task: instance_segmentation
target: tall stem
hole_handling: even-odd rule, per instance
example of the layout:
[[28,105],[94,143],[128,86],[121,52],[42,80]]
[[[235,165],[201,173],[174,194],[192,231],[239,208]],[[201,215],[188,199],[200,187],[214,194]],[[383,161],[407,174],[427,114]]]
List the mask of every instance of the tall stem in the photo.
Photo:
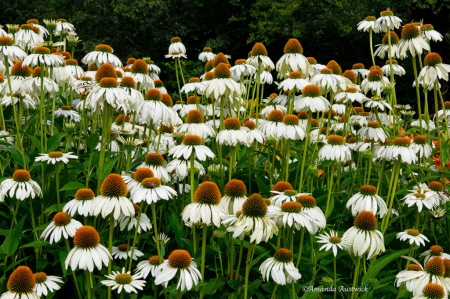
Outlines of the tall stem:
[[416,92],[418,108],[418,113],[420,125],[420,133],[422,136],[423,132],[422,119],[421,109],[420,96],[419,83],[417,73],[416,60],[415,56],[412,56],[412,60],[414,75],[415,80]]
[[309,142],[309,138],[311,125],[312,112],[310,111],[308,111],[308,119],[306,133],[306,137],[305,142],[303,148],[303,155],[301,168],[299,186],[299,193],[301,193],[302,188],[303,176],[304,172],[304,168],[306,160],[307,147]]
[[131,271],[131,269],[134,253],[135,248],[137,240],[137,236],[139,231],[140,220],[144,204],[145,201],[141,201],[139,210],[138,215],[135,231],[132,248],[131,251],[130,263],[129,266],[128,271]]
[[[244,290],[244,298],[247,299],[248,297],[248,284],[249,276],[252,260],[252,249],[253,243],[250,242],[248,247],[248,251],[246,263],[245,279]],[[254,246],[256,246],[255,244]]]
[[59,184],[60,184],[59,179],[59,162],[55,163],[55,169],[56,187],[57,199],[58,211],[61,211],[60,197]]
[[157,225],[156,218],[155,203],[153,202],[152,201],[151,206],[152,214],[154,230],[155,230],[155,239],[157,250],[159,261],[160,264],[162,262],[161,258],[162,260],[160,249],[159,242]]
[[[202,275],[201,282],[205,281],[204,280],[205,260],[206,254],[206,245],[207,229],[207,225],[205,224],[203,224],[202,243],[202,251],[201,270],[201,277]],[[199,297],[201,299],[203,298],[203,291],[204,287],[202,286],[201,285]]]
[[357,257],[355,269],[354,276],[352,292],[351,299],[356,298],[355,290],[357,286],[358,280],[359,271],[360,265],[360,257]]

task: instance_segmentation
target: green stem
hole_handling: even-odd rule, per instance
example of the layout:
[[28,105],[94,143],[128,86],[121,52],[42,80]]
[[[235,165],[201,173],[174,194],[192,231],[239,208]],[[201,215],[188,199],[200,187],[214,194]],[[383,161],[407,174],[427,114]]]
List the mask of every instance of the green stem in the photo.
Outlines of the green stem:
[[303,244],[304,238],[305,229],[303,226],[301,229],[301,233],[299,247],[299,251],[296,264],[296,268],[300,267],[299,266],[300,261],[302,253]]
[[[204,282],[204,275],[205,265],[206,249],[206,245],[207,229],[207,225],[203,223],[202,245],[202,251],[201,270],[201,275],[202,277],[201,282]],[[204,290],[203,286],[201,286],[200,291],[199,298],[202,299],[203,297],[203,290]]]
[[155,239],[157,250],[159,261],[160,264],[162,262],[161,258],[162,260],[160,249],[159,242],[157,225],[156,218],[155,204],[153,201],[151,204],[152,215],[153,219],[153,223],[155,234]]
[[361,259],[358,255],[356,262],[355,270],[354,275],[353,285],[351,299],[356,298],[355,288],[357,287],[358,279],[360,264],[360,259]]
[[135,235],[134,233],[133,243],[131,251],[130,263],[129,266],[128,271],[131,271],[131,269],[134,253],[135,248],[137,240],[137,237],[139,229],[140,220],[145,201],[141,201],[140,205],[140,209],[139,209],[137,221],[135,229]]
[[60,196],[60,191],[59,184],[60,186],[59,177],[59,162],[55,163],[55,171],[56,185],[57,201],[58,207],[58,211],[61,211]]
[[410,56],[412,57],[412,61],[414,74],[416,88],[416,92],[418,108],[418,113],[420,125],[420,134],[423,135],[422,116],[421,111],[420,94],[419,87],[419,83],[417,73],[416,60],[415,56]]
[[[246,263],[245,277],[244,290],[244,298],[247,299],[248,297],[248,286],[249,276],[252,260],[252,249],[253,243],[250,242],[248,247],[248,251]],[[256,246],[255,244],[254,246]]]

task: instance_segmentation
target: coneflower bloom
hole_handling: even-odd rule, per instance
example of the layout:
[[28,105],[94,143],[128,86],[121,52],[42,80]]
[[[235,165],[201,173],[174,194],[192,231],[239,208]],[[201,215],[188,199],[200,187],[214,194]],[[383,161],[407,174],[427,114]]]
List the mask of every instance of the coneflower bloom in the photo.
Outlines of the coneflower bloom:
[[180,92],[183,92],[187,94],[191,92],[197,92],[197,94],[202,94],[205,88],[205,86],[202,82],[201,83],[199,78],[190,78],[188,82],[181,88]]
[[44,66],[42,65],[50,66],[59,67],[64,65],[64,59],[60,56],[51,54],[49,49],[45,47],[37,47],[33,49],[33,54],[28,55],[24,60],[22,65],[28,65],[35,66],[39,65]]
[[357,30],[360,31],[367,32],[371,29],[370,28],[376,33],[377,33],[381,30],[380,26],[376,21],[378,20],[373,16],[368,16],[362,21],[357,24]]
[[342,101],[342,103],[347,103],[348,101],[362,103],[369,99],[363,94],[358,92],[358,90],[354,87],[348,87],[346,90],[335,95],[334,100],[337,102]]
[[[382,40],[382,44],[376,45],[376,47],[378,47],[374,53],[374,56],[377,56],[384,60],[386,54],[389,59],[389,46],[388,33],[386,33],[383,38]],[[401,58],[399,52],[399,38],[397,34],[393,31],[390,32],[391,46],[391,56],[393,59],[397,58]]]
[[432,153],[432,148],[430,144],[428,144],[427,139],[425,136],[418,135],[414,137],[410,147],[418,154],[420,158],[424,157],[426,159],[430,157]]
[[368,122],[367,126],[362,127],[357,133],[360,137],[365,139],[365,138],[373,140],[376,142],[378,141],[385,142],[386,138],[388,137],[384,131],[381,127],[381,125],[377,122]]
[[155,88],[155,85],[152,79],[149,75],[149,71],[147,65],[145,61],[141,59],[137,59],[133,64],[131,68],[131,76],[135,81],[136,83],[140,85],[140,89],[149,90],[147,89]]
[[286,202],[295,202],[299,196],[304,195],[311,195],[308,193],[299,193],[295,190],[293,188],[291,184],[287,182],[279,181],[273,187],[271,191],[271,197],[269,198],[271,202],[271,205],[281,208],[281,205]]
[[63,211],[68,213],[72,218],[77,212],[80,216],[84,216],[86,217],[90,215],[92,206],[92,203],[95,196],[93,191],[90,189],[84,188],[78,190],[75,195],[73,199],[66,203],[63,208]]
[[97,216],[101,213],[103,218],[105,218],[113,212],[113,217],[116,221],[118,219],[121,213],[126,216],[130,217],[134,215],[135,211],[132,203],[126,196],[128,191],[126,184],[120,175],[112,173],[113,174],[108,175],[102,183],[100,189],[100,193],[94,200],[92,204],[92,215]]
[[309,83],[308,81],[302,78],[303,76],[301,72],[291,72],[288,77],[288,78],[284,80],[278,85],[278,89],[283,89],[284,91],[289,90],[293,90],[300,91],[304,89]]
[[330,233],[324,232],[324,234],[319,234],[317,237],[318,241],[316,242],[323,244],[325,244],[320,247],[319,251],[323,250],[327,251],[331,249],[332,249],[334,257],[335,256],[336,257],[338,253],[338,249],[341,250],[347,250],[348,246],[352,246],[352,243],[338,236],[338,233],[334,231],[330,231]]
[[70,265],[72,271],[78,268],[83,270],[87,270],[90,272],[94,272],[94,265],[101,271],[103,263],[106,267],[112,258],[106,247],[100,244],[100,237],[97,231],[92,226],[84,226],[79,228],[75,234],[73,239],[74,247],[69,253],[65,261],[65,268],[68,269]]
[[114,68],[121,67],[122,67],[122,63],[118,57],[113,54],[111,54],[115,51],[110,46],[102,44],[95,46],[95,50],[89,53],[81,60],[84,64],[89,65],[93,63],[95,63],[97,67],[100,67],[102,64],[107,63],[111,64]]
[[371,97],[371,98],[365,101],[365,107],[370,108],[377,108],[381,111],[385,111],[386,108],[391,110],[392,108],[388,102],[384,99],[380,97]]
[[440,285],[445,290],[444,294],[448,294],[450,287],[449,283],[445,280],[445,266],[443,260],[437,256],[426,262],[423,268],[417,261],[411,258],[415,263],[408,266],[407,270],[403,270],[396,275],[396,284],[398,288],[404,282],[407,290],[413,293],[413,296],[417,296],[421,294],[425,286],[430,282],[436,284]]
[[414,229],[408,229],[404,231],[397,234],[396,238],[401,240],[399,241],[407,241],[410,245],[414,243],[418,246],[420,247],[421,245],[425,246],[425,241],[429,242],[425,235],[421,234],[418,230]]
[[429,183],[428,188],[438,194],[440,198],[441,204],[445,205],[446,202],[449,201],[449,197],[445,194],[444,189],[444,187],[442,183],[435,181],[433,181]]
[[42,233],[41,237],[45,240],[49,239],[50,244],[59,242],[62,238],[67,240],[69,237],[73,237],[78,229],[83,226],[80,222],[76,220],[71,218],[69,214],[65,212],[59,212],[54,216],[53,220]]
[[174,37],[172,38],[171,39],[171,43],[169,47],[168,52],[170,54],[174,52],[178,52],[182,54],[186,54],[186,49],[184,45],[179,37]]
[[78,61],[74,59],[70,59],[66,60],[64,64],[65,64],[64,68],[75,78],[82,77],[84,76],[84,70],[78,65]]
[[30,268],[26,266],[18,266],[12,273],[9,278],[7,282],[7,292],[3,293],[0,297],[2,299],[38,299],[41,297],[35,292],[36,286],[36,280],[34,275]]
[[13,39],[10,37],[6,36],[4,37],[0,37],[0,60],[2,61],[6,58],[10,61],[19,61],[26,57],[28,55],[19,47],[14,45]]
[[368,91],[372,91],[372,93],[376,95],[380,95],[383,90],[389,82],[388,78],[384,76],[383,77],[383,73],[381,69],[377,68],[377,69],[370,70],[370,71],[367,77],[362,81],[361,86],[362,90],[367,94]]
[[206,161],[207,157],[214,158],[214,153],[207,147],[203,145],[203,141],[199,136],[193,135],[186,135],[183,139],[182,144],[174,147],[169,150],[169,155],[177,158],[184,157],[184,159],[189,159],[192,153],[194,153],[195,157],[201,161]]
[[328,109],[330,105],[329,101],[321,95],[321,89],[316,85],[307,85],[302,91],[302,95],[295,99],[294,106],[294,110],[299,111],[310,111],[313,113],[318,112],[322,112]]
[[[271,73],[269,68],[265,68],[260,74],[260,84],[272,84],[273,82],[273,77]],[[255,73],[254,77],[255,81],[257,79],[257,75]],[[243,86],[243,90],[242,93],[246,92],[244,90],[245,86]]]
[[155,284],[157,285],[162,284],[167,287],[168,282],[178,274],[179,274],[179,280],[177,285],[177,289],[184,291],[185,289],[190,290],[202,279],[200,271],[197,268],[197,266],[187,251],[183,250],[175,250],[169,255],[168,259],[164,261],[161,265],[159,265],[155,271]]
[[276,207],[270,209],[274,219],[280,227],[294,227],[298,230],[304,227],[312,234],[315,233],[315,227],[311,224],[316,221],[316,225],[320,224],[319,220],[312,219],[307,213],[302,210],[302,206],[299,202],[293,201],[295,202],[286,202],[281,205],[281,208]]
[[75,32],[75,28],[73,24],[69,23],[66,19],[58,19],[56,23],[56,27],[54,30],[56,36],[58,36],[63,32]]
[[164,85],[163,81],[162,81],[158,79],[159,80],[154,80],[154,83],[155,87],[153,87],[161,92],[161,94],[168,94],[167,90]]
[[284,48],[284,55],[280,58],[276,64],[276,69],[281,77],[287,77],[292,72],[301,72],[307,77],[313,74],[314,69],[311,65],[308,60],[303,54],[303,49],[301,43],[296,39],[290,39],[286,44]]
[[[34,108],[36,104],[34,100],[30,101],[28,99],[28,94],[35,96],[39,96],[41,88],[41,79],[40,75],[41,71],[41,67],[35,67],[32,73],[32,77],[28,77],[22,81],[21,92],[23,93],[27,93],[22,100],[24,106],[29,105]],[[44,93],[48,93],[53,94],[57,93],[59,91],[59,87],[57,83],[48,77],[44,76],[42,79],[43,81]],[[28,102],[26,105],[25,102]],[[9,102],[11,101],[9,98]]]
[[379,26],[379,32],[387,32],[389,28],[389,30],[397,29],[400,27],[402,20],[398,17],[393,15],[393,12],[389,10],[380,13],[380,17],[376,20],[376,25],[374,26]]
[[232,179],[225,185],[224,194],[221,199],[220,204],[222,208],[226,213],[234,215],[235,214],[242,209],[243,204],[247,198],[246,193],[247,195],[247,189],[244,183],[240,180]]
[[335,93],[345,90],[348,87],[344,78],[340,75],[334,74],[332,69],[323,68],[320,73],[315,75],[309,80],[312,85],[317,85],[324,94],[331,91]]
[[413,299],[443,299],[447,297],[445,288],[438,284],[430,283],[428,283],[423,289],[420,295],[413,297]]
[[[86,106],[89,106],[92,110],[96,110],[97,104],[103,105],[104,102],[106,102],[110,105],[117,110],[123,110],[125,114],[130,110],[133,105],[132,99],[128,93],[124,89],[120,88],[116,78],[107,77],[100,79],[99,85],[92,90],[88,95],[86,99]],[[102,67],[106,65],[104,64]]]
[[253,66],[247,63],[247,60],[243,59],[237,59],[234,66],[230,68],[231,75],[239,78],[242,76],[240,75],[247,76],[251,76],[255,74],[257,69]]
[[153,173],[156,178],[159,178],[162,182],[166,182],[169,181],[169,175],[167,171],[164,166],[165,162],[164,158],[161,154],[155,153],[150,153],[145,157],[144,161],[140,166],[139,164],[138,169],[141,168],[149,168]]
[[62,277],[54,276],[49,276],[45,273],[43,272],[39,272],[34,274],[35,279],[36,283],[35,291],[38,295],[39,296],[47,296],[48,294],[58,290],[61,288],[58,284],[59,283],[64,284],[64,281],[60,278]]
[[283,122],[284,116],[282,112],[277,110],[273,110],[269,115],[267,119],[264,123],[260,124],[258,128],[266,137],[270,136],[274,136],[277,129],[283,125]]
[[16,44],[22,48],[22,49],[26,49],[33,44],[39,43],[43,41],[43,38],[37,33],[35,32],[35,28],[38,33],[39,29],[29,24],[24,24],[20,26],[20,30],[15,34]]
[[424,263],[426,264],[429,261],[435,257],[439,257],[445,260],[449,260],[450,262],[450,254],[444,253],[444,251],[442,247],[438,245],[432,245],[429,250],[427,250],[420,255],[420,257],[425,257]]
[[69,161],[69,159],[78,159],[78,156],[74,155],[73,156],[71,152],[65,153],[63,153],[58,151],[54,151],[47,154],[39,154],[40,156],[35,158],[36,163],[40,161],[45,162],[46,160],[47,164],[53,163],[52,164],[63,162],[61,163],[67,164]]
[[[122,213],[119,217],[115,225],[119,224],[120,228],[120,232],[121,231],[125,230],[126,227],[128,231],[129,231],[136,227],[138,214],[140,209],[140,205],[133,204],[133,206],[135,210],[135,214],[132,216],[124,216]],[[152,227],[151,221],[145,213],[141,213],[141,217],[139,223],[138,233],[141,233],[141,229],[145,232],[151,229]]]
[[273,234],[278,232],[278,228],[274,220],[267,215],[267,205],[262,197],[258,194],[253,194],[247,198],[242,207],[242,213],[236,218],[234,223],[227,228],[228,231],[233,233],[233,238],[237,238],[244,234],[250,234],[250,242],[254,242],[258,244],[262,241],[267,242],[273,235]]
[[322,210],[318,207],[316,201],[314,197],[308,195],[300,194],[297,198],[297,202],[301,204],[302,208],[302,212],[303,212],[309,215],[314,221],[310,222],[313,228],[313,230],[309,233],[314,234],[320,229],[324,229],[326,226],[326,219],[325,215]]
[[409,194],[408,194],[401,200],[404,200],[404,203],[408,205],[408,207],[415,205],[417,206],[419,212],[421,212],[424,206],[430,210],[431,210],[435,207],[439,206],[440,202],[440,198],[437,193],[433,191],[420,188],[420,189],[415,188],[412,190],[408,190]]
[[[165,233],[161,232],[158,235],[158,239],[160,244],[162,245],[166,245],[169,242],[170,238],[171,237],[168,237]],[[155,237],[153,235],[152,238],[155,242],[156,243]]]
[[179,114],[181,117],[185,117],[190,111],[197,110],[201,112],[203,116],[207,114],[207,108],[199,103],[201,98],[199,96],[195,97],[196,96],[190,96],[187,100],[185,105],[180,109]]
[[226,214],[222,207],[220,206],[221,196],[219,189],[216,184],[212,182],[206,181],[199,185],[194,194],[193,202],[187,205],[184,209],[181,214],[183,222],[199,223],[203,223],[208,226],[212,224],[217,227],[220,227],[221,221],[221,217]]
[[442,63],[442,59],[440,55],[434,52],[433,52],[426,55],[424,59],[424,66],[420,73],[419,72],[418,80],[422,82],[427,85],[432,85],[440,79],[447,81],[449,80],[450,65]]
[[363,211],[357,215],[354,221],[354,226],[353,226],[345,232],[342,238],[347,241],[352,242],[352,245],[347,248],[350,254],[354,254],[355,256],[360,257],[367,253],[367,258],[368,260],[377,255],[385,251],[383,234],[377,230],[377,221],[373,213],[369,211]]
[[157,126],[164,125],[169,126],[176,121],[176,115],[175,111],[166,106],[162,101],[162,96],[160,91],[156,89],[149,89],[145,96],[145,100],[139,107],[137,111],[140,111],[140,119],[141,123],[148,124],[152,123]]
[[238,95],[242,92],[239,84],[231,78],[231,74],[230,70],[226,64],[220,63],[214,70],[214,78],[207,83],[204,93],[206,97],[212,97],[216,99],[222,96],[228,98],[234,95]]
[[237,144],[248,145],[249,143],[249,136],[246,130],[242,129],[240,122],[237,118],[233,117],[231,118],[227,118],[224,122],[224,129],[219,132],[216,137],[216,141],[221,145],[233,146],[234,148]]
[[257,43],[253,46],[252,51],[251,50],[252,55],[248,60],[249,64],[253,65],[256,68],[261,67],[259,68],[264,69],[268,68],[271,70],[275,69],[275,66],[272,61],[268,56],[268,54],[267,50],[263,44],[261,43]]
[[443,36],[437,31],[433,29],[435,28],[430,24],[425,24],[420,27],[420,31],[423,38],[429,41],[430,40],[434,41],[435,42],[440,42],[443,40]]
[[117,290],[119,294],[123,291],[130,293],[137,293],[137,290],[142,290],[145,285],[146,281],[139,279],[142,276],[139,274],[131,275],[129,271],[127,273],[124,267],[121,272],[117,271],[113,271],[112,274],[106,275],[105,276],[107,279],[101,281],[102,284],[112,288],[110,290]]
[[161,184],[161,180],[155,177],[148,178],[144,178],[141,183],[141,184],[132,189],[131,193],[131,197],[134,203],[139,203],[145,200],[148,204],[155,203],[162,199],[166,200],[166,201],[177,195],[177,192],[169,186],[165,186]]
[[242,130],[246,131],[248,133],[249,137],[249,144],[252,144],[255,140],[260,143],[262,144],[264,141],[264,136],[262,132],[256,128],[256,124],[252,121],[249,120],[245,122],[243,128],[242,126]]
[[332,135],[328,137],[327,142],[320,150],[318,154],[319,160],[330,160],[338,162],[345,162],[351,159],[351,153],[349,149],[345,145],[345,141],[343,137],[336,135]]
[[81,119],[81,117],[77,111],[73,110],[73,107],[69,106],[61,106],[61,108],[60,108],[54,112],[55,116],[62,116],[67,119],[75,122],[79,122]]
[[351,70],[355,73],[356,76],[361,75],[363,79],[365,77],[369,74],[369,70],[365,69],[365,68],[364,64],[360,63],[356,63],[355,65],[354,63]]
[[421,54],[425,50],[430,51],[430,47],[426,40],[420,35],[420,30],[416,25],[412,24],[406,24],[403,28],[401,34],[400,45],[399,43],[400,56],[406,56],[408,49],[412,56],[416,56],[416,54]]
[[172,52],[172,53],[165,55],[165,58],[179,59],[183,58],[187,58],[188,57],[184,54],[179,52]]
[[[189,176],[190,171],[191,167],[191,163],[189,159],[187,160],[182,157],[179,159],[173,159],[167,164],[166,169],[169,173],[174,173],[179,180],[183,180],[185,178]],[[194,168],[196,169],[200,169],[199,175],[203,175],[206,173],[205,172],[204,168],[200,162],[196,161],[194,161]]]
[[295,115],[286,115],[283,120],[282,124],[279,125],[275,130],[274,135],[278,138],[280,138],[292,140],[303,140],[305,136],[305,132],[299,124],[299,120],[297,116]]
[[141,275],[142,279],[146,279],[149,274],[151,274],[151,277],[156,277],[157,273],[156,271],[159,265],[160,265],[164,262],[164,258],[161,258],[161,262],[159,262],[159,257],[157,256],[153,256],[146,260],[142,261],[137,264],[135,271],[135,273]]
[[122,177],[127,185],[128,191],[130,192],[136,187],[141,184],[142,180],[146,178],[154,177],[154,174],[152,170],[148,168],[144,167],[142,168],[138,168],[134,173],[128,174],[123,174]]
[[270,276],[278,285],[285,285],[290,283],[294,281],[295,282],[301,278],[302,276],[299,271],[295,266],[293,262],[293,255],[289,249],[281,248],[276,251],[274,255],[263,262],[259,268],[262,275],[264,281],[269,281]]
[[30,197],[33,199],[37,196],[42,196],[42,192],[40,186],[35,181],[31,179],[31,175],[28,171],[23,169],[19,169],[14,172],[11,179],[6,179],[1,182],[0,187],[0,202],[4,202],[6,196],[12,198],[14,197],[19,200],[23,201]]
[[349,210],[351,206],[353,217],[363,211],[370,211],[375,215],[379,214],[380,218],[387,214],[388,210],[387,206],[384,200],[378,195],[377,196],[377,191],[376,187],[369,185],[364,185],[360,187],[359,192],[353,195],[347,202],[346,206]]
[[212,49],[209,47],[205,47],[199,55],[198,60],[203,61],[201,62],[206,62],[214,59],[216,55],[213,52],[212,54]]
[[[113,259],[124,259],[131,258],[131,253],[132,249],[130,245],[126,244],[122,244],[117,246],[112,246],[112,255]],[[140,257],[144,255],[141,251],[135,248],[134,250],[132,259],[136,261],[138,257]]]
[[[396,75],[401,76],[405,74],[406,73],[404,68],[399,65],[398,64],[397,60],[392,59],[392,68],[395,76]],[[389,76],[390,76],[391,69],[390,66],[390,62],[388,59],[385,63],[385,65],[380,69],[382,70],[384,75]]]

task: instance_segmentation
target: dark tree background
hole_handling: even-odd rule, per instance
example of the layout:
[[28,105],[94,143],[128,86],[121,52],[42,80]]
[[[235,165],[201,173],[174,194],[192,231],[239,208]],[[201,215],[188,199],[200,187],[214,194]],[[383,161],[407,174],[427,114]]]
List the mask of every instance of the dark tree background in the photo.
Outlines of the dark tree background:
[[[0,24],[21,24],[32,18],[38,18],[43,25],[43,19],[50,18],[56,19],[63,18],[74,24],[77,32],[82,41],[76,49],[75,56],[79,61],[98,44],[104,43],[113,47],[116,55],[125,62],[128,57],[151,57],[162,69],[161,78],[170,91],[176,91],[176,81],[172,61],[164,58],[172,37],[179,36],[187,49],[188,60],[184,64],[185,75],[189,77],[202,75],[205,66],[197,58],[203,46],[210,46],[215,53],[222,52],[232,56],[232,64],[237,59],[246,57],[255,42],[264,42],[272,59],[275,63],[283,53],[283,47],[289,38],[297,38],[303,46],[305,55],[315,57],[319,63],[325,64],[330,60],[336,60],[341,66],[343,70],[350,69],[353,63],[362,62],[369,68],[371,61],[369,47],[369,34],[356,31],[357,23],[369,15],[378,17],[381,11],[389,8],[406,23],[423,20],[424,24],[431,24],[444,36],[445,41],[438,43],[432,42],[432,51],[438,52],[446,63],[450,63],[450,0],[323,0],[319,1],[293,0],[189,0],[151,0],[147,1],[129,0],[76,0],[72,1],[60,0],[9,1],[2,0],[0,4]],[[399,63],[406,69],[407,75],[396,78],[398,99],[403,103],[415,104],[415,90],[410,86],[414,80],[411,59],[407,58]],[[382,34],[374,34],[374,45],[381,43]],[[441,81],[444,94],[448,89],[448,84]],[[377,59],[377,65],[384,66],[384,60]],[[276,89],[265,88],[267,95]],[[400,36],[401,28],[395,31]]]

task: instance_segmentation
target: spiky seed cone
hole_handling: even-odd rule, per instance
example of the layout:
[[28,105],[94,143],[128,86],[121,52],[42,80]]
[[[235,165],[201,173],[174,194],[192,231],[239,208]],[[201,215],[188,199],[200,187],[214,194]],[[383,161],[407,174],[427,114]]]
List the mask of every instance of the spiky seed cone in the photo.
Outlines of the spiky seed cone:
[[303,98],[304,97],[319,97],[321,96],[321,92],[319,87],[316,85],[307,85],[302,91]]
[[[397,45],[399,42],[399,38],[397,34],[393,31],[391,31],[390,34],[391,41],[391,45]],[[383,37],[382,42],[384,45],[388,45],[389,40],[388,39],[389,37],[387,32]]]
[[290,39],[286,44],[284,48],[284,53],[287,54],[303,54],[303,50],[302,46],[298,40],[296,39]]
[[71,217],[68,213],[64,212],[60,212],[56,214],[53,219],[55,225],[58,226],[64,226],[68,225],[71,221]]
[[149,72],[147,65],[147,64],[145,61],[141,59],[137,59],[133,64],[131,68],[131,72],[134,74],[148,74]]
[[354,226],[362,230],[367,231],[375,231],[377,227],[377,221],[375,217],[372,212],[368,211],[364,211],[359,213],[356,217],[354,221]]
[[75,197],[78,200],[92,200],[95,196],[94,192],[90,189],[84,188],[82,189],[80,189],[76,192]]
[[148,168],[143,167],[136,170],[137,171],[132,174],[133,179],[139,182],[142,182],[144,179],[154,177],[154,175],[153,171]]
[[162,99],[161,92],[157,89],[149,89],[147,93],[146,94],[145,99],[148,100],[157,101],[161,101]]
[[162,99],[161,101],[168,107],[173,107],[173,101],[170,95],[168,94],[163,94],[161,95]]
[[175,250],[169,255],[168,260],[169,265],[173,268],[180,269],[184,269],[189,267],[191,263],[191,257],[189,253],[187,251],[183,250]]
[[229,196],[232,197],[242,197],[246,195],[247,194],[247,190],[246,186],[241,180],[233,179],[226,184],[224,191],[224,194]]
[[127,65],[131,65],[130,64],[132,65],[136,60],[135,58],[128,58],[127,61]]
[[106,78],[113,78],[117,79],[117,75],[115,70],[113,66],[112,65],[108,63],[105,63],[99,67],[97,71],[95,76],[95,80],[99,83],[100,83],[101,79]]
[[441,64],[443,61],[440,55],[434,52],[427,54],[424,59],[424,64],[425,66],[434,67],[438,64]]
[[28,77],[32,75],[32,71],[30,67],[28,66],[23,66],[22,63],[24,62],[20,61],[16,63],[15,63],[13,67],[11,69],[11,76],[17,76],[24,77]]
[[264,200],[261,196],[261,195],[255,193],[250,196],[247,199],[242,206],[243,214],[250,217],[263,217],[266,215],[267,211],[267,206]]
[[229,69],[226,64],[222,63],[220,63],[214,70],[214,78],[222,79],[227,78],[231,78],[231,73]]
[[445,266],[443,261],[441,257],[436,256],[427,262],[424,268],[425,272],[432,275],[443,276],[445,275]]
[[10,276],[7,283],[7,287],[8,291],[18,294],[26,294],[32,292],[36,284],[35,278],[30,268],[25,266],[18,266],[13,272]]
[[31,175],[30,174],[27,170],[22,169],[18,169],[20,170],[17,170],[13,173],[12,178],[15,182],[27,182],[31,179]]
[[239,122],[238,118],[232,117],[231,118],[227,118],[224,122],[224,128],[227,130],[239,130],[241,126],[240,121]]
[[74,237],[73,241],[75,246],[80,248],[87,249],[96,247],[100,242],[100,237],[98,233],[93,227],[89,226],[83,226],[78,229],[75,234]]
[[109,53],[113,53],[113,48],[108,45],[100,44],[95,47],[95,51],[97,51]]
[[289,263],[293,261],[293,256],[292,252],[288,249],[285,248],[281,248],[277,250],[274,255],[274,259],[282,263]]
[[357,84],[357,78],[354,72],[350,70],[346,70],[343,74],[342,72],[342,76],[350,80],[353,84]]
[[[291,184],[287,182],[281,181],[279,181],[273,186],[271,191],[274,191],[283,192],[287,190],[293,190],[293,188]],[[275,193],[271,193],[272,196],[278,195]]]
[[108,175],[101,185],[100,190],[100,194],[105,197],[125,197],[127,194],[127,187],[123,179],[120,175],[112,173],[112,174]]
[[424,297],[428,299],[443,299],[445,296],[445,291],[443,287],[441,285],[433,283],[429,283],[423,288],[422,292]]
[[[220,63],[229,64],[229,62],[228,60],[222,52],[218,53],[213,61],[213,68],[216,68]],[[205,70],[208,71],[212,69],[207,70],[205,66]],[[207,64],[208,65],[209,61]]]
[[301,204],[302,208],[313,208],[317,206],[315,198],[311,196],[301,195],[297,198],[297,200],[296,201]]
[[401,38],[406,40],[410,40],[416,38],[420,36],[420,31],[415,24],[406,24],[403,28],[401,32]]
[[252,56],[268,56],[268,53],[265,47],[262,43],[256,43],[253,47],[251,52],[252,54]]
[[282,122],[284,118],[284,115],[282,111],[276,110],[274,110],[270,112],[268,117],[267,119],[268,121],[277,122]]
[[342,70],[340,66],[336,61],[332,60],[328,62],[327,67],[327,68],[332,70],[333,74],[338,75],[342,75]]
[[164,166],[164,159],[162,155],[157,153],[151,153],[147,155],[144,160],[145,164],[151,166]]
[[194,194],[194,201],[201,204],[213,205],[217,205],[219,204],[221,200],[221,196],[220,191],[218,187],[215,183],[207,181],[203,183],[196,189],[196,190]]

